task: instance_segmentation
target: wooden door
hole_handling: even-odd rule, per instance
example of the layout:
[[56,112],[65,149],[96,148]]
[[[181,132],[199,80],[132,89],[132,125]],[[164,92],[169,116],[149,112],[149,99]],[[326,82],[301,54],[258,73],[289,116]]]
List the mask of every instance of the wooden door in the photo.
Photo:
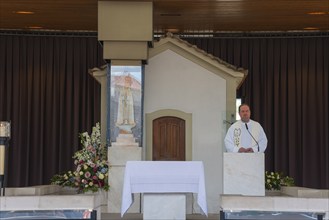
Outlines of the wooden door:
[[175,117],[169,116],[161,117],[153,120],[153,153],[152,160],[157,161],[161,160],[170,161],[186,161],[185,154],[185,120]]

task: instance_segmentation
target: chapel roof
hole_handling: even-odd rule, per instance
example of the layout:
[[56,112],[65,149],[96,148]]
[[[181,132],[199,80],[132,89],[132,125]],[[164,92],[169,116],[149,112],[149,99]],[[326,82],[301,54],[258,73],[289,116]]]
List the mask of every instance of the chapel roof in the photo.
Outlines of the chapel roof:
[[248,74],[248,70],[233,65],[201,49],[185,40],[182,39],[177,36],[176,36],[170,32],[167,33],[167,34],[161,37],[160,37],[158,41],[154,42],[154,48],[158,47],[169,42],[173,44],[174,44],[180,48],[196,55],[201,59],[202,59],[222,70],[233,77],[236,78],[237,82],[237,89],[239,88]]

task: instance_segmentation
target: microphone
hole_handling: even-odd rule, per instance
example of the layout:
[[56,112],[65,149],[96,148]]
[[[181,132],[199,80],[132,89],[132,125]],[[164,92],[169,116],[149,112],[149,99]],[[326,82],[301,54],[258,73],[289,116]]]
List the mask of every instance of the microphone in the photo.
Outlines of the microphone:
[[223,122],[228,124],[231,125],[235,122],[230,122],[226,120],[223,120]]
[[245,123],[246,128],[248,132],[256,143],[257,143],[258,147],[258,153],[260,150],[259,144],[249,130],[248,127],[247,123]]

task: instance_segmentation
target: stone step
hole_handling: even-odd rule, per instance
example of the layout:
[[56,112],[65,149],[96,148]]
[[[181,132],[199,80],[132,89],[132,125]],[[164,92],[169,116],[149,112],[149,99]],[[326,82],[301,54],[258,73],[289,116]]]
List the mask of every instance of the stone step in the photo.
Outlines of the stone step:
[[117,142],[113,142],[112,141],[111,146],[122,146],[133,147],[137,147],[140,145],[137,143],[129,143]]

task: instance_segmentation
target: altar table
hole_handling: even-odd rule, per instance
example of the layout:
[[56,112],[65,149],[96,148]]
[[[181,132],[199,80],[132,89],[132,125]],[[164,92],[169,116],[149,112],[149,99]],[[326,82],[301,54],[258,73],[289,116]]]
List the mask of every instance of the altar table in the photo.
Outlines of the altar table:
[[197,193],[197,202],[201,209],[203,214],[207,216],[207,206],[205,184],[203,161],[128,161],[126,164],[122,197],[121,215],[122,217],[132,204],[133,202],[133,193]]

